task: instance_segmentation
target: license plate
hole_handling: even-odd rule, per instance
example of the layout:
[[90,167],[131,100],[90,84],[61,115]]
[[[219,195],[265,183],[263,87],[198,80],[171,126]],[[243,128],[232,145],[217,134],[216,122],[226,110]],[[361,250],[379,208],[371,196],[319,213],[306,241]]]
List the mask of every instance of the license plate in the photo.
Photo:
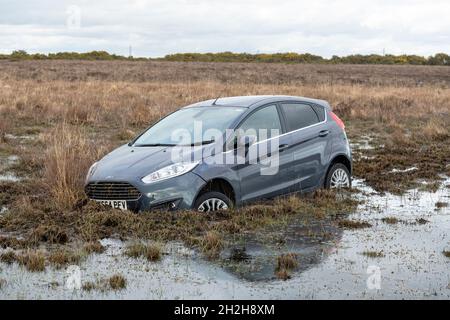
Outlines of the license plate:
[[111,206],[112,208],[117,209],[123,210],[127,210],[127,201],[125,200],[94,200],[104,205]]

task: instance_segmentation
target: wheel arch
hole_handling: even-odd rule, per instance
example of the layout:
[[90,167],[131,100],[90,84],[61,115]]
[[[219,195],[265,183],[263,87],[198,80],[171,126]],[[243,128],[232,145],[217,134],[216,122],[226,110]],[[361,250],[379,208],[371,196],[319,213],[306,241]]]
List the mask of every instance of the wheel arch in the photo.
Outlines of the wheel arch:
[[220,192],[226,195],[233,203],[233,205],[236,205],[236,192],[233,186],[227,179],[220,177],[216,178],[214,178],[207,181],[199,191],[195,197],[194,203],[201,195],[207,192],[213,191]]
[[338,154],[334,156],[330,162],[326,171],[326,173],[323,180],[323,183],[326,183],[326,179],[328,175],[330,170],[333,166],[334,164],[339,163],[344,165],[348,170],[350,174],[351,177],[352,173],[352,162],[347,155],[343,154]]

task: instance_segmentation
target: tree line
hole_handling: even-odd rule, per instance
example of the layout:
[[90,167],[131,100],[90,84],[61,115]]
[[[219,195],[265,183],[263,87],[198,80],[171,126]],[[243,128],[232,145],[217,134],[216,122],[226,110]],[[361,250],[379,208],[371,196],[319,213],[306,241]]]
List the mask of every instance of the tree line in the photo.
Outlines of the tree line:
[[160,58],[143,58],[127,57],[109,53],[105,51],[93,51],[84,53],[72,52],[64,52],[44,54],[38,53],[34,54],[30,54],[23,50],[14,51],[10,54],[0,54],[0,59],[17,60],[122,60],[148,60],[171,61],[200,62],[248,62],[283,63],[309,63],[332,64],[394,64],[423,65],[450,65],[450,56],[444,53],[440,53],[427,57],[415,55],[381,55],[375,54],[363,55],[359,54],[344,56],[337,56],[335,55],[330,58],[325,58],[320,56],[307,53],[302,54],[293,52],[268,54],[268,53],[255,54],[245,53],[222,52],[216,53],[182,53],[170,54]]

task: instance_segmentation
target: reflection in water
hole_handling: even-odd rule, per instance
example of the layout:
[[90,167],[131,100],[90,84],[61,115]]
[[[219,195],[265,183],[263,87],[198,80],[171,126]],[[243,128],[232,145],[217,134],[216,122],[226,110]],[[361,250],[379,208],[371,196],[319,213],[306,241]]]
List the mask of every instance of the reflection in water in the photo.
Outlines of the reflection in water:
[[323,220],[319,220],[311,218],[298,218],[283,227],[276,230],[264,231],[263,235],[255,235],[255,234],[243,236],[239,242],[243,244],[225,249],[221,256],[221,263],[230,273],[234,274],[243,279],[251,281],[271,280],[275,278],[275,270],[277,266],[277,257],[284,253],[293,253],[297,255],[298,267],[295,271],[296,273],[304,271],[318,264],[332,252],[342,237],[343,230],[337,227],[336,221],[331,219]]

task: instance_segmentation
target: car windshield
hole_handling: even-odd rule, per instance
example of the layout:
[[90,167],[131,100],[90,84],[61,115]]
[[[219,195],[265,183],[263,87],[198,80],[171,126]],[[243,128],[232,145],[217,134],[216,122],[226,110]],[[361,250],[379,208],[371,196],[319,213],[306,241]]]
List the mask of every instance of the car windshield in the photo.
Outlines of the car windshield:
[[[237,117],[243,113],[246,109],[241,107],[218,107],[195,107],[178,110],[161,120],[151,127],[135,141],[133,145],[137,147],[152,146],[169,146],[183,144],[189,144],[193,145],[200,144],[206,144],[214,141],[209,138],[205,138],[205,132],[208,136],[212,129],[217,130],[222,133],[228,128]],[[182,134],[182,139],[179,138]]]

